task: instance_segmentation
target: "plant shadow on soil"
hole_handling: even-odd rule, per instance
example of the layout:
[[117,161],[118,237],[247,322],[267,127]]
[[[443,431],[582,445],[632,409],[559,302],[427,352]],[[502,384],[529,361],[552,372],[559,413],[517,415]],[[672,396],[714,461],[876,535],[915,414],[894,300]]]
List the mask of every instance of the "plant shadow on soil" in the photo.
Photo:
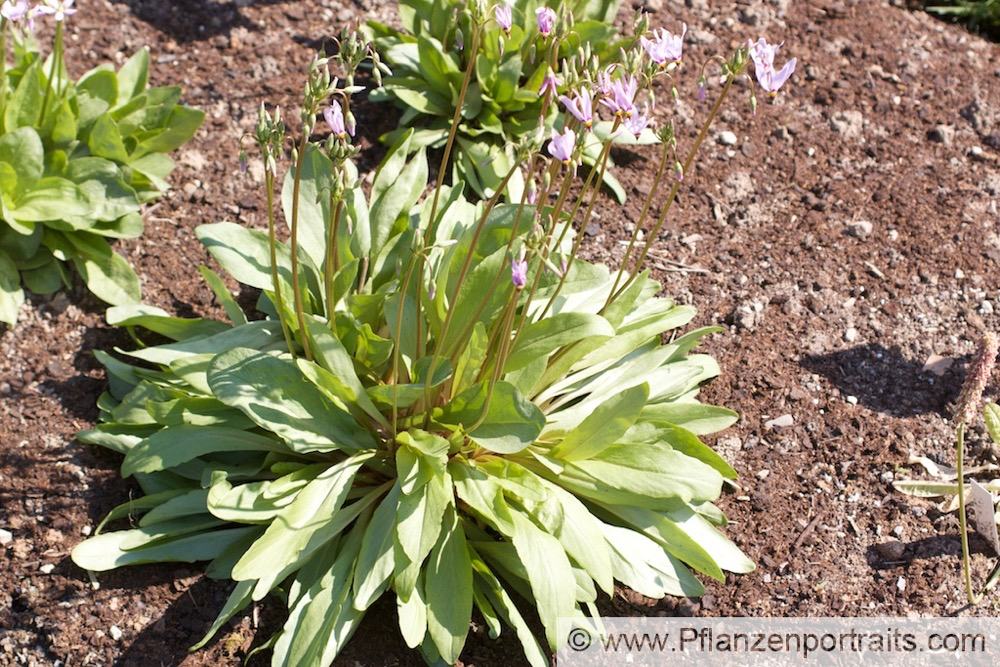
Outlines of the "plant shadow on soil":
[[[206,39],[218,35],[228,35],[234,28],[243,27],[252,32],[259,29],[253,22],[249,21],[239,9],[240,5],[235,2],[225,2],[221,0],[173,0],[166,2],[159,0],[111,0],[115,4],[126,5],[135,17],[169,36],[180,44]],[[282,0],[255,0],[254,4],[295,4]]]
[[961,375],[955,367],[964,366],[970,357],[962,358],[941,376],[925,370],[923,362],[904,358],[897,350],[888,349],[878,344],[866,344],[825,354],[805,356],[801,362],[803,367],[828,379],[846,396],[856,397],[859,404],[872,410],[895,417],[912,417],[936,413],[943,416],[947,414],[948,404],[956,398],[961,384]]

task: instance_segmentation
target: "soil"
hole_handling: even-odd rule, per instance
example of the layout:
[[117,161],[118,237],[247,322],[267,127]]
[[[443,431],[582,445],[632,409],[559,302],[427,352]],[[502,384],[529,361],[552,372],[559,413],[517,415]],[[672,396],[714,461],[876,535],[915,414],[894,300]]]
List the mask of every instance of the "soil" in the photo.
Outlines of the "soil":
[[[756,572],[715,584],[698,600],[649,600],[624,589],[603,604],[605,613],[621,615],[892,616],[996,613],[993,599],[972,610],[964,608],[956,515],[893,490],[892,481],[927,474],[907,460],[917,454],[948,464],[954,459],[950,410],[981,332],[999,328],[1000,52],[995,44],[897,2],[836,0],[723,2],[657,0],[644,3],[656,24],[689,23],[684,104],[658,106],[657,119],[675,118],[685,151],[708,107],[690,96],[702,59],[760,35],[787,42],[781,54],[798,57],[798,70],[776,101],[750,113],[743,82],[734,91],[649,258],[666,294],[700,309],[695,325],[721,324],[728,329],[703,346],[721,363],[722,375],[703,392],[703,399],[741,411],[741,422],[710,441],[742,474],[720,503],[732,521],[726,531],[758,565]],[[195,566],[145,566],[104,574],[93,581],[70,561],[68,553],[108,511],[138,491],[117,474],[118,456],[73,442],[74,432],[93,425],[104,380],[91,350],[130,346],[127,336],[103,324],[103,306],[79,287],[53,298],[30,298],[17,328],[0,332],[0,526],[14,536],[0,551],[0,665],[239,665],[251,647],[265,641],[282,623],[281,603],[269,599],[231,622],[205,650],[189,655],[229,593],[229,584],[205,580]],[[83,1],[68,27],[72,74],[151,46],[154,84],[183,84],[187,103],[207,110],[207,121],[195,140],[179,151],[173,191],[147,210],[144,238],[117,244],[141,276],[146,302],[185,316],[219,314],[195,270],[210,259],[192,234],[198,224],[231,218],[256,227],[264,221],[259,181],[238,174],[238,138],[251,128],[260,99],[294,110],[307,61],[343,22],[369,18],[394,22],[394,3],[329,0]],[[584,248],[588,256],[617,266],[655,172],[656,149],[617,150],[618,177],[631,190],[624,211],[601,198]],[[423,665],[398,637],[392,604],[375,607],[336,665]],[[462,657],[466,665],[521,664],[519,647],[508,637],[492,643],[478,627]],[[389,109],[362,104],[356,110],[369,170],[381,157],[376,137],[396,123]],[[973,464],[995,463],[997,452],[979,429],[970,437]],[[973,538],[975,575],[981,582],[993,562],[985,542]]]

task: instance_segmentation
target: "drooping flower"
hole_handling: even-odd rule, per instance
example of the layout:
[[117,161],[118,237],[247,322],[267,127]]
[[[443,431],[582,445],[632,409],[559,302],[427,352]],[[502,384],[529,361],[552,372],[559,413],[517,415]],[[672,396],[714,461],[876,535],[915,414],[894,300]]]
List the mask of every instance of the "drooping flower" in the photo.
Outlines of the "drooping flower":
[[494,17],[499,27],[509,36],[513,22],[512,8],[505,3],[501,2],[496,5],[494,9]]
[[512,275],[512,282],[516,289],[522,289],[526,285],[528,264],[526,260],[514,258],[511,263]]
[[23,19],[28,15],[29,9],[29,3],[25,0],[6,0],[0,7],[0,16],[9,21],[16,23]]
[[333,101],[330,106],[324,109],[323,115],[326,122],[335,136],[342,139],[346,137],[347,129],[345,126],[343,110],[339,102]]
[[536,20],[539,33],[544,37],[548,37],[554,29],[557,18],[555,11],[548,7],[541,7],[536,10]]
[[613,93],[613,83],[609,71],[606,70],[598,73],[596,85],[598,92],[605,97],[610,97]]
[[553,95],[557,95],[560,82],[553,72],[551,72],[545,76],[539,91],[539,95],[543,97],[548,91]]
[[698,80],[698,84],[697,99],[704,102],[707,97],[707,79],[703,76]]
[[550,143],[548,149],[550,155],[567,165],[571,162],[576,143],[576,134],[571,130],[567,129],[561,134],[554,129],[551,131]]
[[634,101],[638,86],[637,80],[631,75],[614,81],[610,85],[610,94],[600,102],[617,115],[623,118],[631,117],[636,111]]
[[792,57],[780,70],[776,71],[774,67],[774,57],[783,44],[770,45],[761,37],[756,43],[748,42],[749,51],[755,67],[755,73],[760,86],[773,98],[795,70],[797,59]]
[[647,127],[649,127],[651,120],[648,114],[648,106],[642,114],[636,113],[624,120],[624,127],[638,138]]
[[578,91],[574,100],[566,96],[559,97],[568,112],[578,119],[588,130],[593,126],[593,108],[591,95],[586,91]]
[[75,14],[77,11],[73,6],[76,0],[43,0],[43,2],[35,6],[31,11],[33,14],[38,15],[44,14],[53,16],[56,22],[61,22],[68,16]]
[[686,24],[682,24],[681,34],[675,35],[665,29],[656,30],[652,31],[653,39],[649,39],[644,36],[640,38],[640,42],[651,59],[662,67],[667,66],[670,62],[677,63],[682,60],[683,40],[687,30]]

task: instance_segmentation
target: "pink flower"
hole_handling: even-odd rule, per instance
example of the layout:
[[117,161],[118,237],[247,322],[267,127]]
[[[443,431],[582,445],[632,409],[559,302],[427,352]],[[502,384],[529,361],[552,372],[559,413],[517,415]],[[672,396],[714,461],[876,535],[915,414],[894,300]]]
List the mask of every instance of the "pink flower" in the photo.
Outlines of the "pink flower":
[[499,27],[509,36],[511,30],[513,21],[512,8],[508,5],[501,2],[496,5],[494,9],[494,17]]
[[17,22],[23,19],[28,15],[29,7],[27,0],[6,0],[0,7],[0,16],[12,22]]
[[605,70],[606,71],[598,73],[597,82],[597,89],[600,94],[605,97],[611,97],[613,94],[613,83],[609,71]]
[[610,93],[606,99],[601,100],[602,103],[617,115],[623,118],[631,117],[635,112],[634,99],[638,88],[638,84],[634,76],[628,76],[617,80],[610,84]]
[[646,52],[652,60],[662,66],[666,66],[670,62],[680,62],[682,58],[683,40],[687,30],[686,24],[682,24],[682,31],[679,35],[675,35],[664,29],[652,31],[653,39],[648,39],[644,36],[639,39]]
[[75,0],[43,0],[43,2],[37,5],[32,11],[35,15],[53,15],[56,22],[61,22],[68,16],[75,14],[77,11],[73,6]]
[[567,96],[560,97],[560,99],[567,110],[583,124],[588,129],[592,128],[593,120],[593,109],[591,95],[585,91],[581,91],[576,94],[575,99],[571,99]]
[[707,81],[704,76],[699,79],[698,84],[697,99],[700,101],[704,101],[707,97]]
[[557,95],[558,93],[557,89],[560,84],[559,79],[551,72],[546,75],[539,91],[539,95],[544,96],[548,91],[553,95]]
[[339,102],[333,101],[330,106],[324,109],[323,114],[324,118],[334,135],[342,139],[347,135],[347,129],[345,126],[343,110]]
[[636,114],[624,120],[624,127],[638,138],[646,128],[650,125],[651,121],[648,115],[648,106],[643,114]]
[[566,129],[561,135],[554,128],[551,133],[550,143],[548,149],[550,155],[567,165],[571,162],[576,143],[576,135],[572,130]]
[[525,285],[527,281],[527,275],[528,263],[523,259],[517,259],[513,259],[511,264],[512,272],[512,284],[518,289],[522,289]]
[[536,10],[536,20],[539,33],[544,37],[548,37],[554,28],[557,18],[555,11],[548,7],[541,7]]
[[797,59],[792,57],[778,72],[774,70],[774,57],[783,44],[773,45],[769,44],[761,37],[756,43],[748,42],[748,46],[755,68],[755,73],[760,86],[773,98],[795,70]]

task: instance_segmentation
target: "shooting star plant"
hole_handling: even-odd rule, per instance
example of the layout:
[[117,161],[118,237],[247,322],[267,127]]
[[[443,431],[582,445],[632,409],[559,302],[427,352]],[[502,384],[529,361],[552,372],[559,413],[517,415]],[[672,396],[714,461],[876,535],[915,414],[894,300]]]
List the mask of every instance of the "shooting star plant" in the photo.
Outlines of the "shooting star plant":
[[[494,636],[513,630],[530,665],[542,667],[566,638],[556,621],[567,617],[586,627],[599,623],[596,600],[620,582],[650,597],[701,595],[704,589],[694,571],[723,582],[726,572],[749,572],[754,566],[720,531],[727,520],[714,503],[737,473],[699,438],[732,425],[736,413],[697,401],[699,386],[720,372],[714,359],[691,351],[714,327],[678,332],[696,312],[657,295],[660,287],[638,266],[617,274],[578,258],[616,135],[632,120],[616,113],[601,136],[576,114],[559,114],[558,129],[537,127],[509,149],[514,161],[489,199],[470,203],[462,181],[444,182],[476,63],[466,65],[436,180],[431,183],[426,154],[413,128],[399,136],[374,175],[369,196],[360,185],[348,123],[359,53],[378,58],[363,40],[346,33],[337,57],[318,56],[309,67],[298,139],[262,106],[254,138],[264,158],[268,234],[229,223],[203,224],[196,234],[218,263],[239,282],[261,290],[258,308],[264,319],[247,318],[216,273],[201,271],[231,321],[175,318],[149,307],[113,307],[108,322],[134,330],[147,329],[174,340],[127,353],[156,370],[98,353],[109,372],[110,390],[99,400],[103,423],[78,437],[123,453],[122,474],[135,477],[147,495],[113,510],[107,521],[143,514],[132,527],[104,533],[104,524],[72,552],[75,563],[94,571],[158,561],[209,561],[208,573],[238,582],[202,647],[231,616],[274,591],[289,605],[288,620],[271,641],[274,665],[328,666],[357,629],[366,610],[384,594],[395,599],[402,636],[432,664],[458,662],[476,609]],[[585,90],[606,75],[609,94],[633,102],[654,80],[636,42],[622,67],[609,71],[591,61],[566,68],[574,89]],[[749,60],[744,48],[727,63],[727,80],[687,158],[687,168],[731,85]],[[664,152],[643,219],[677,154],[672,125],[658,129]],[[279,202],[289,241],[278,239],[275,185],[285,152],[291,153]],[[523,164],[527,184],[516,202],[503,203],[502,192]],[[597,146],[594,164],[581,186],[574,173],[589,140]],[[474,23],[466,47],[477,52],[482,25]],[[546,642],[533,636],[530,618],[540,620]]]

